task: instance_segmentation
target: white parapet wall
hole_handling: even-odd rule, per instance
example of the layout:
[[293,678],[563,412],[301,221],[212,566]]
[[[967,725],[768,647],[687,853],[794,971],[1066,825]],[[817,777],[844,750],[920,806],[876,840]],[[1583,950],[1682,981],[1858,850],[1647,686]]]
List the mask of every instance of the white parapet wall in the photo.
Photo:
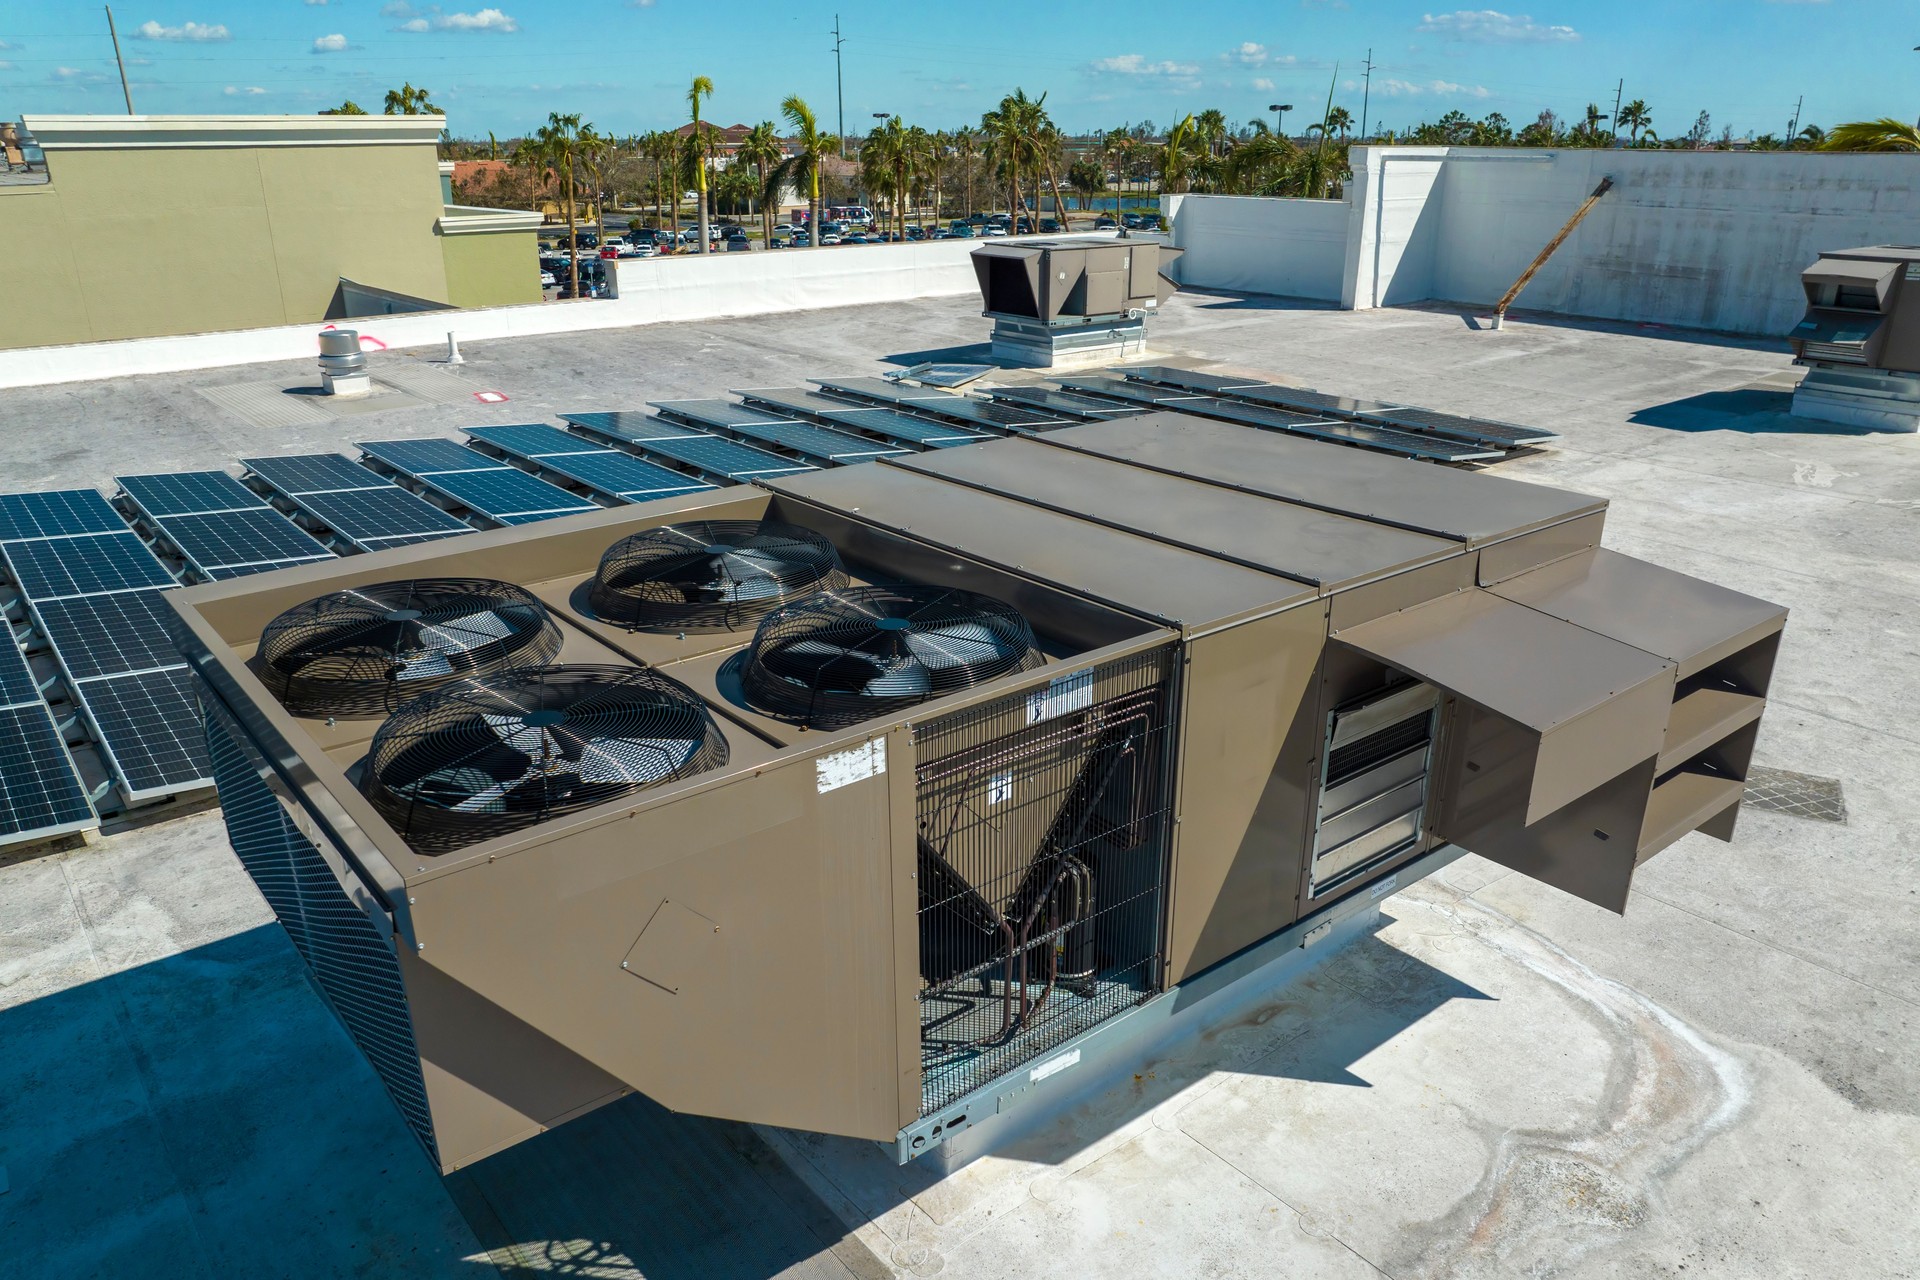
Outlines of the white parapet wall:
[[[465,310],[448,310],[340,321],[338,327],[358,329],[366,346],[376,349],[443,347],[450,331],[462,342],[784,312],[978,293],[969,257],[978,241],[947,240],[894,245],[831,247],[625,260],[617,263],[618,298]],[[323,322],[306,325],[0,351],[0,388],[318,357],[317,334]]]
[[1493,148],[1355,147],[1346,200],[1316,201],[1191,196],[1172,198],[1175,243],[1186,250],[1181,279],[1188,286],[1334,300],[1350,310],[1434,300],[1490,308],[1600,182],[1609,176],[1615,185],[1530,283],[1515,309],[1761,335],[1784,335],[1805,311],[1798,275],[1822,250],[1876,243],[1911,243],[1920,231],[1920,156],[1910,154]]

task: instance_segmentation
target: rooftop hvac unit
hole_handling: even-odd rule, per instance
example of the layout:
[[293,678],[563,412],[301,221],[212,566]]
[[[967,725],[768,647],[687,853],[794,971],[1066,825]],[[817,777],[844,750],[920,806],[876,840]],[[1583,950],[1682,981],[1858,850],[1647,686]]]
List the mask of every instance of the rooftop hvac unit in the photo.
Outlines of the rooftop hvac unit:
[[[449,1171],[636,1089],[677,1110],[889,1142],[903,1160],[1024,1099],[1083,1046],[1141,1021],[1116,1018],[1257,945],[1305,929],[1466,847],[1594,902],[1622,910],[1636,865],[1692,830],[1730,839],[1785,611],[1597,547],[1606,504],[1584,495],[1389,459],[1174,414],[1152,414],[575,516],[170,593],[199,682],[230,838],[435,1164]],[[364,600],[370,662],[342,668],[356,716],[330,713],[318,687],[289,698],[267,650],[283,616],[333,618],[337,600]],[[516,647],[439,688],[405,697],[399,674],[430,627],[391,615],[448,581],[454,617],[513,617]]]
[[1794,392],[1794,415],[1891,430],[1920,431],[1920,246],[1873,246],[1825,253],[1800,276],[1809,309],[1788,337],[1797,363],[1810,369]]

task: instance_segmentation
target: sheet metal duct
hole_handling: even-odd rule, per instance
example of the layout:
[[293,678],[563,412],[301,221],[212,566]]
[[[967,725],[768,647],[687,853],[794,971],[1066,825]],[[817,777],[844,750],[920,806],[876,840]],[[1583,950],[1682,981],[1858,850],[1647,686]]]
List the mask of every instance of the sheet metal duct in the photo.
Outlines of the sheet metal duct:
[[1157,308],[1179,287],[1164,273],[1164,268],[1183,251],[1149,240],[1068,239],[1030,245],[1013,243],[984,245],[971,255],[986,314],[1047,322],[1069,319],[1121,316],[1133,311]]
[[1789,336],[1798,363],[1839,364],[1906,373],[1920,373],[1920,287],[1920,248],[1909,246],[1876,246],[1826,252],[1800,276],[1809,307],[1806,315]]
[[[437,1166],[450,1171],[636,1089],[677,1110],[891,1142],[904,1157],[1019,1099],[1030,1069],[1077,1035],[1360,893],[1451,841],[1617,911],[1641,862],[1691,830],[1731,838],[1785,610],[1601,548],[1604,500],[1159,413],[630,506],[169,593],[203,697],[228,832],[329,999]],[[335,590],[418,577],[516,583],[544,602],[563,636],[560,662],[649,668],[692,691],[725,736],[724,765],[440,853],[409,845],[358,785],[381,720],[292,714],[252,665],[262,629],[283,610]],[[752,631],[637,630],[595,616],[589,584],[605,550],[627,535],[675,523],[766,520],[831,541],[852,583],[963,588],[1005,601],[1032,623],[1042,664],[839,729],[803,729],[744,703],[738,669]],[[1045,306],[1056,304],[1022,251],[1005,260]]]

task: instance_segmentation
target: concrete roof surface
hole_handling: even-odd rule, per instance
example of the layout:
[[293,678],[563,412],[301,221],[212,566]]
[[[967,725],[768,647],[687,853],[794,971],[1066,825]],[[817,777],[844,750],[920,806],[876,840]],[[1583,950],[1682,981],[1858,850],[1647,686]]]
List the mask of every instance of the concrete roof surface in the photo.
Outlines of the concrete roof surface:
[[[607,1108],[441,1182],[305,975],[209,811],[110,833],[85,847],[0,858],[0,1276],[874,1276],[1895,1276],[1920,1256],[1920,883],[1920,801],[1913,786],[1920,689],[1920,438],[1826,429],[1787,416],[1785,345],[1517,316],[1495,333],[1446,308],[1337,312],[1268,298],[1183,293],[1152,321],[1156,358],[1193,357],[1342,393],[1483,414],[1562,432],[1557,449],[1501,466],[1500,474],[1609,497],[1608,546],[1792,607],[1755,764],[1840,780],[1844,824],[1748,807],[1732,845],[1691,834],[1642,867],[1624,920],[1472,856],[1385,901],[1382,924],[1283,987],[1255,993],[1228,1019],[990,1157],[946,1177],[930,1159],[899,1169],[872,1145],[671,1116],[639,1098]],[[303,412],[260,426],[261,385],[312,382],[306,363],[75,384],[0,393],[0,471],[13,489],[109,484],[112,474],[229,465],[237,458],[509,422],[976,355],[985,328],[971,299],[957,299],[465,345],[466,366],[434,372],[404,353],[371,360],[417,392],[334,419]],[[504,391],[508,404],[482,406],[467,391]]]

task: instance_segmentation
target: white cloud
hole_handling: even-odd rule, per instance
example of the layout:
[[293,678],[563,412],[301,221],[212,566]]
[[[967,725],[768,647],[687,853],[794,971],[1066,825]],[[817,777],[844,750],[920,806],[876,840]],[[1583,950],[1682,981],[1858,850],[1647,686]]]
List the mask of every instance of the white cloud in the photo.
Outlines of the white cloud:
[[259,96],[264,95],[268,92],[264,87],[252,86],[239,86],[227,85],[223,91],[225,96]]
[[0,60],[0,70],[14,70],[15,64],[9,61],[4,60]]
[[1582,37],[1571,26],[1539,24],[1527,15],[1513,16],[1489,9],[1476,11],[1464,10],[1437,15],[1427,14],[1416,30],[1439,34],[1450,39],[1492,43],[1549,43],[1578,41]]
[[1197,64],[1176,62],[1169,60],[1149,61],[1142,54],[1125,54],[1095,60],[1091,65],[1092,70],[1099,73],[1136,77],[1163,79],[1172,84],[1192,86],[1197,85],[1200,68]]
[[1374,81],[1373,91],[1390,97],[1431,95],[1436,96],[1463,96],[1483,99],[1491,96],[1490,91],[1483,86],[1471,86],[1437,79],[1424,82],[1413,82],[1391,78]]
[[304,0],[304,3],[310,6],[324,6],[328,4],[330,0]]
[[227,26],[221,24],[202,24],[190,21],[176,27],[166,27],[156,21],[149,20],[131,33],[134,38],[161,41],[190,42],[221,42],[231,39]]
[[645,8],[650,8],[654,6],[656,0],[628,0],[628,7]]
[[1250,41],[1241,43],[1236,49],[1222,56],[1227,59],[1245,65],[1262,65],[1268,61],[1268,51],[1264,45]]
[[336,33],[319,37],[314,40],[312,46],[312,53],[317,54],[346,51],[349,47],[348,39],[342,34]]
[[[469,13],[462,12],[444,13],[434,6],[423,16],[413,16],[396,28],[402,32],[419,33],[431,31],[494,32],[507,34],[519,31],[518,22],[498,8],[485,8]],[[397,10],[392,17],[414,12],[405,4],[390,4],[387,8]]]
[[1267,78],[1256,78],[1251,81],[1252,88],[1265,92],[1269,92],[1275,89],[1275,82]]
[[412,5],[405,0],[388,0],[380,10],[380,16],[388,18],[405,18],[413,16],[415,11]]
[[105,73],[98,70],[65,66],[57,66],[49,75],[49,79],[55,82],[76,85],[82,85],[99,83],[107,79]]

